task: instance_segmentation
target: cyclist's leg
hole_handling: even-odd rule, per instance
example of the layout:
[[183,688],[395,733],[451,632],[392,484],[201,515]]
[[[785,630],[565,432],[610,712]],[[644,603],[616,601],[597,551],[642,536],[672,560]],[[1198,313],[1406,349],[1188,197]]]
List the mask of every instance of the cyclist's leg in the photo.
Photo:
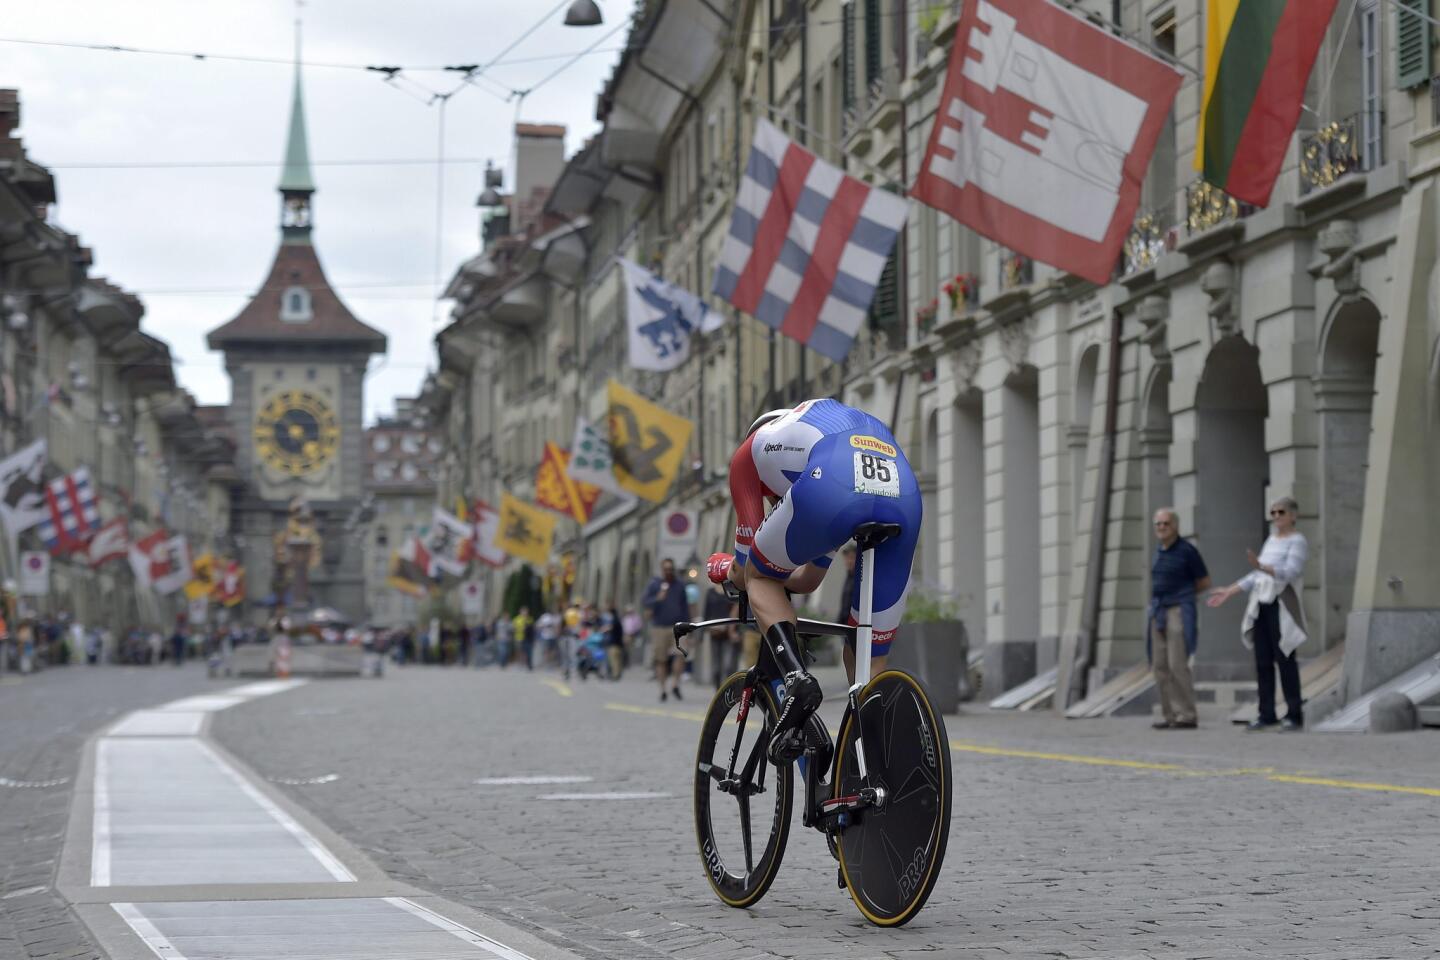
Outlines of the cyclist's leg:
[[[869,520],[900,524],[902,534],[877,546],[874,552],[875,569],[873,577],[872,616],[871,677],[885,670],[889,649],[904,616],[914,555],[923,519],[922,499],[906,464],[904,468],[907,477],[902,477],[900,498],[869,497],[872,515]],[[859,622],[859,589],[864,571],[863,553],[856,561],[856,588],[850,612],[851,624]],[[853,684],[855,676],[855,650],[852,640],[845,645],[843,658],[849,680]]]

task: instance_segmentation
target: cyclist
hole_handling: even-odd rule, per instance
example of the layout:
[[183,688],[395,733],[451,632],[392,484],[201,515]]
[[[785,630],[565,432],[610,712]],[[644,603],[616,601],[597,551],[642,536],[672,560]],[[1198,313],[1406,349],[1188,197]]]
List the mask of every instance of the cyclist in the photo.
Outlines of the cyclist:
[[[796,631],[796,615],[788,593],[809,593],[820,586],[837,550],[850,540],[857,525],[867,522],[899,523],[902,534],[876,547],[873,595],[872,672],[880,673],[903,614],[910,571],[922,517],[921,497],[913,471],[889,429],[877,418],[832,399],[808,400],[792,409],[772,410],[757,417],[731,459],[729,482],[737,518],[734,554],[714,554],[707,565],[708,576],[718,583],[727,578],[747,592],[751,609],[785,672],[785,698],[768,753],[777,764],[793,761],[803,754],[802,726],[823,698],[817,681],[804,666]],[[843,660],[852,685],[856,674],[853,642],[846,644]],[[851,597],[849,624],[858,624],[857,598]]]

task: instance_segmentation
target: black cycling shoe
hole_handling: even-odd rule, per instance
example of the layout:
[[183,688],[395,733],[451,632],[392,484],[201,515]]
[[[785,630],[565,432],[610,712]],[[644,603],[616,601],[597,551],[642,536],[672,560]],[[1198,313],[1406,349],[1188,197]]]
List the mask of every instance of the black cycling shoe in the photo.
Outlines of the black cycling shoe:
[[767,751],[770,761],[777,764],[788,764],[800,758],[805,749],[805,738],[801,728],[822,702],[823,696],[818,681],[806,671],[794,671],[786,675],[785,682],[786,695],[776,727]]

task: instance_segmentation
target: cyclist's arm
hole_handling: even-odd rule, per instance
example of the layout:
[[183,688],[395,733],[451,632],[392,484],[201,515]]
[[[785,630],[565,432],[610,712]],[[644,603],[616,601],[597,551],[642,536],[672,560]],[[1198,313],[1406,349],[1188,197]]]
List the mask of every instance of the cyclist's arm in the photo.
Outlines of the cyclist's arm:
[[[764,487],[760,479],[751,452],[751,438],[747,439],[740,444],[732,458],[729,473],[729,482],[732,501],[736,512],[736,525],[734,545],[735,563],[732,568],[732,580],[735,576],[734,571],[746,565],[753,544],[755,531],[764,519]],[[743,586],[743,577],[736,582]]]

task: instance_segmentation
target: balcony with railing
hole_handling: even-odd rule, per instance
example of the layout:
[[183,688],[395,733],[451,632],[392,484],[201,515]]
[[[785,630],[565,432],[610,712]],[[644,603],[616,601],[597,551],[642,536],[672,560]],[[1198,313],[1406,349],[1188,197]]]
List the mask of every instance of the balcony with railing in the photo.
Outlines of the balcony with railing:
[[772,50],[786,47],[798,37],[801,22],[805,15],[805,0],[776,0],[773,17],[770,26],[769,40]]
[[1360,116],[1353,115],[1347,118],[1330,121],[1311,134],[1302,138],[1300,145],[1300,193],[1303,197],[1314,191],[1329,187],[1348,174],[1365,169],[1360,140]]
[[863,152],[870,142],[872,130],[887,131],[898,122],[900,111],[900,88],[898,67],[892,66],[886,68],[859,92],[855,100],[844,111],[841,118],[842,134],[847,150],[854,152]]
[[1253,205],[1237,200],[1218,187],[1198,178],[1186,186],[1186,235],[1193,236],[1205,232],[1224,223],[1238,221],[1250,215],[1256,209]]

